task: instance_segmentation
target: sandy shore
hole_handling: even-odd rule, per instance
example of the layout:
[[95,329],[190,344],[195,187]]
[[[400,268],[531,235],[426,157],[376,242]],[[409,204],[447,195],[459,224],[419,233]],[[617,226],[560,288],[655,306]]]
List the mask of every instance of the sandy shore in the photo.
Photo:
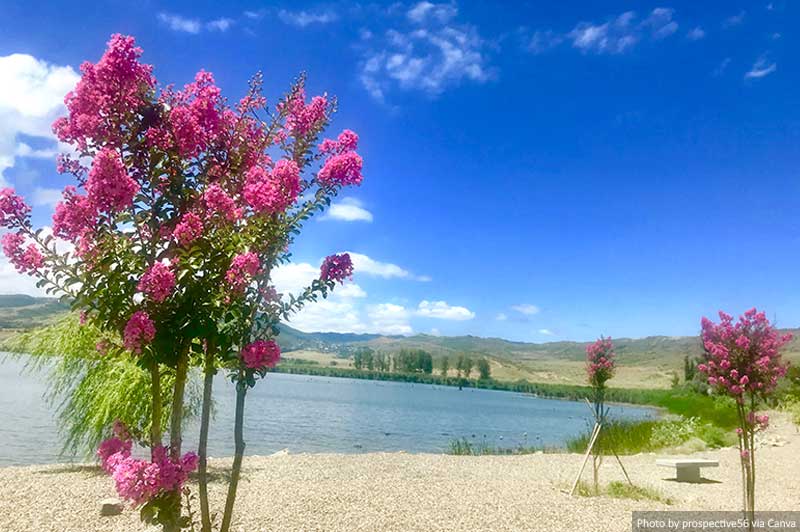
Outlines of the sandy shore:
[[[644,454],[622,458],[635,484],[655,489],[674,502],[670,504],[603,497],[570,497],[561,491],[572,482],[582,456],[565,454],[491,457],[470,457],[385,453],[355,455],[307,454],[247,458],[240,488],[234,529],[241,532],[340,531],[559,531],[630,530],[631,510],[737,510],[741,498],[738,455],[732,448],[698,454],[721,461],[718,469],[704,469],[708,483],[688,484],[668,480],[672,473],[655,465],[656,455]],[[0,469],[0,530],[7,532],[49,532],[134,531],[155,530],[141,525],[136,511],[128,508],[119,516],[99,517],[99,500],[115,495],[111,481],[95,466],[54,466],[7,467]],[[767,435],[782,446],[768,445],[758,450],[758,507],[763,510],[800,510],[800,434],[785,421],[778,420]],[[222,479],[230,460],[218,459],[210,463],[218,481],[212,486],[213,507],[220,509],[224,501]],[[613,461],[605,461],[601,481],[624,480]]]

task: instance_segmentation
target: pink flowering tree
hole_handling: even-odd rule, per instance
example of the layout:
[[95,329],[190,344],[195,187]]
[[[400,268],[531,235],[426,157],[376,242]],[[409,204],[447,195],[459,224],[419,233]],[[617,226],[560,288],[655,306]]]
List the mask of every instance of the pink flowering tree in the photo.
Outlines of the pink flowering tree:
[[[58,171],[74,176],[74,184],[66,187],[53,215],[52,231],[33,227],[27,203],[11,189],[0,190],[0,225],[7,230],[2,238],[3,251],[19,271],[37,277],[39,287],[68,299],[83,317],[116,339],[97,346],[107,356],[132,357],[151,374],[151,427],[117,427],[97,452],[103,467],[111,475],[121,496],[141,508],[142,518],[172,532],[191,524],[182,513],[181,494],[189,474],[198,468],[202,530],[209,532],[212,527],[207,492],[206,452],[214,374],[225,370],[236,387],[235,457],[220,530],[229,530],[245,445],[242,432],[246,393],[280,360],[277,325],[310,302],[324,296],[353,273],[348,255],[331,255],[322,263],[319,277],[300,294],[281,296],[271,283],[272,269],[290,259],[289,250],[304,221],[325,208],[342,187],[361,184],[362,159],[356,152],[358,136],[347,129],[335,139],[319,139],[335,108],[325,95],[306,100],[303,77],[270,108],[261,92],[261,76],[255,76],[246,95],[234,106],[228,104],[210,73],[202,71],[181,90],[159,86],[150,66],[139,61],[142,52],[131,37],[113,35],[100,61],[81,65],[82,78],[65,99],[68,114],[52,126],[60,141],[72,146],[74,152],[58,157]],[[186,377],[190,366],[201,366],[205,375],[198,453],[182,451],[182,420]],[[174,375],[171,405],[161,405],[163,373]],[[149,460],[132,457],[133,440],[150,448]],[[169,438],[164,443],[161,418],[168,414]]]
[[731,315],[719,311],[720,323],[715,323],[706,318],[702,318],[702,341],[705,352],[705,361],[696,368],[707,376],[709,386],[716,393],[732,397],[736,401],[739,424],[737,431],[741,463],[744,511],[749,515],[751,523],[755,510],[755,487],[756,473],[755,450],[755,434],[768,426],[768,416],[757,412],[761,403],[774,393],[779,379],[786,374],[788,364],[782,363],[780,350],[791,338],[790,334],[782,335],[774,328],[764,314],[754,308],[747,311],[735,323]]
[[602,423],[605,419],[607,413],[605,405],[606,382],[614,376],[616,366],[615,353],[613,344],[611,338],[607,338],[601,337],[593,343],[588,345],[586,349],[587,355],[586,369],[588,381],[593,391],[593,403],[596,419]]
[[[613,377],[616,367],[614,347],[611,338],[601,337],[586,348],[587,355],[586,368],[588,381],[592,389],[593,406],[596,423],[601,426],[605,423],[607,412],[605,402],[606,382]],[[603,456],[602,452],[603,446],[596,443],[592,450],[593,456],[593,480],[596,493],[599,487],[599,469],[602,463]]]

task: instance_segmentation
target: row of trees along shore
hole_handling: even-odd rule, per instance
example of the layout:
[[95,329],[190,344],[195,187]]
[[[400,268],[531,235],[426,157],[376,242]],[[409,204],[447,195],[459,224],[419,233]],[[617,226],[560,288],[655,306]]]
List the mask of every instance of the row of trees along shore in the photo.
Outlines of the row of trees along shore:
[[353,367],[357,370],[364,370],[382,373],[397,373],[408,374],[421,373],[429,375],[433,374],[435,369],[442,377],[448,377],[454,369],[457,378],[469,379],[475,370],[478,380],[487,380],[491,378],[491,366],[487,358],[483,357],[475,359],[468,355],[462,354],[453,357],[441,356],[435,362],[432,354],[420,349],[402,349],[396,353],[377,352],[370,348],[364,347],[356,350],[352,357],[353,361]]

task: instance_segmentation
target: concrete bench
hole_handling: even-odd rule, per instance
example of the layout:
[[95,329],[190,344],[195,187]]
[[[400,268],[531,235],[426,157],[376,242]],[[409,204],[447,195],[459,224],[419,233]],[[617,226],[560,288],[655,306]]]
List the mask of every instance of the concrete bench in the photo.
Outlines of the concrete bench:
[[672,467],[676,469],[676,480],[679,482],[700,482],[702,479],[700,473],[700,468],[705,467],[718,467],[720,463],[716,460],[700,459],[659,459],[655,462],[657,466]]

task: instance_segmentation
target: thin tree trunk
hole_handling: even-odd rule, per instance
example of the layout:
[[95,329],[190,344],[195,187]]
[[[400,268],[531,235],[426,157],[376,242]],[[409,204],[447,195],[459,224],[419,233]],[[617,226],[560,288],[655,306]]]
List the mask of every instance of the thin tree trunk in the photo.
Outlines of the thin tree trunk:
[[181,455],[182,439],[182,431],[183,411],[184,395],[188,369],[188,348],[184,348],[179,355],[177,363],[172,405],[170,427],[170,457],[175,461],[179,460]]
[[230,527],[236,494],[245,446],[243,431],[244,409],[247,386],[244,382],[238,382],[237,386],[235,419],[235,453],[224,513],[222,522],[220,532],[228,532]]
[[162,440],[161,420],[162,416],[161,394],[160,371],[158,363],[154,361],[151,366],[151,410],[152,408],[151,417],[150,438],[151,454],[153,449],[161,444]]
[[202,532],[212,532],[208,496],[207,451],[207,446],[210,418],[213,378],[215,373],[215,369],[213,365],[214,359],[214,348],[213,344],[209,344],[206,351],[204,363],[204,381],[200,433],[198,449],[199,466],[198,470],[199,480],[199,494],[201,513],[201,527]]

